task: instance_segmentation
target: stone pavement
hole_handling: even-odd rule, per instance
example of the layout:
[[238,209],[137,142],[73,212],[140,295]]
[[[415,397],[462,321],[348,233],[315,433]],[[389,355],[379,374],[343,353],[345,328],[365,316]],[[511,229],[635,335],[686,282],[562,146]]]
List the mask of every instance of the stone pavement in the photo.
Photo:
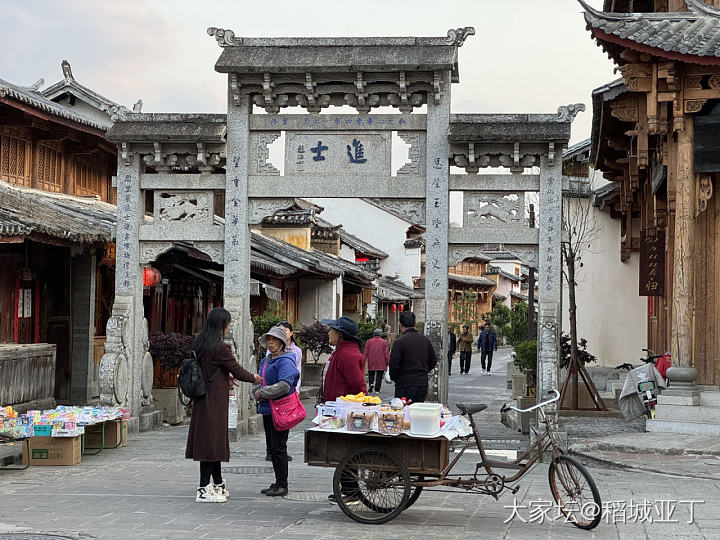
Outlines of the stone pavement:
[[[551,499],[545,463],[520,480],[518,494],[505,493],[498,502],[490,497],[451,490],[426,490],[415,505],[390,522],[380,526],[365,526],[352,521],[325,499],[331,488],[332,469],[309,467],[303,463],[303,429],[297,428],[290,433],[289,448],[295,459],[290,464],[290,493],[287,498],[271,499],[258,493],[273,480],[270,466],[265,460],[264,436],[254,436],[231,445],[231,461],[223,469],[232,496],[227,504],[196,504],[193,497],[198,478],[198,464],[183,459],[187,427],[166,427],[157,431],[133,434],[128,447],[85,457],[77,467],[33,467],[23,472],[0,472],[0,538],[28,539],[28,534],[52,534],[73,538],[162,538],[321,539],[381,535],[383,539],[550,538],[719,538],[720,506],[717,496],[720,481],[716,478],[683,478],[640,471],[621,470],[592,462],[589,466],[605,504],[613,511],[595,530],[587,533],[559,520],[550,521],[539,509],[550,505]],[[493,376],[479,377],[479,361],[469,375],[452,375],[450,385],[451,403],[460,399],[486,401],[491,407],[477,415],[490,448],[519,448],[527,442],[500,424],[499,404],[510,399],[504,376],[506,350],[499,351]],[[473,472],[477,454],[465,454],[456,469],[465,474]],[[694,505],[693,521],[689,524],[691,500],[705,501]],[[383,395],[392,394],[392,385],[383,388]],[[511,519],[513,505],[518,515]]]
[[570,446],[570,452],[583,458],[592,460],[598,463],[616,467],[661,473],[685,477],[720,480],[720,441],[717,437],[705,436],[696,436],[666,433],[637,432],[639,433],[620,433],[579,441]]

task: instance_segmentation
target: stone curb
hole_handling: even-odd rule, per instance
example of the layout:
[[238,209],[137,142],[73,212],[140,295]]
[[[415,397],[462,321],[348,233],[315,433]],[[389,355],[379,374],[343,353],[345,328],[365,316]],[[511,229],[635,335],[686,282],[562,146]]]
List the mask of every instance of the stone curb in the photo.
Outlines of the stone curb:
[[703,453],[688,451],[681,452],[675,448],[673,452],[664,451],[650,452],[627,446],[596,443],[578,444],[571,445],[568,451],[571,455],[579,456],[585,460],[602,465],[628,470],[648,472],[678,477],[688,478],[709,479],[707,472],[701,473],[695,471],[679,470],[677,466],[672,470],[646,465],[642,465],[624,460],[616,460],[600,456],[595,453],[605,451],[626,453],[641,456],[645,455],[650,456],[656,455],[689,456],[698,457],[703,456],[710,457],[717,456],[718,452]]
[[720,456],[720,449],[716,450],[703,450],[679,448],[665,448],[659,447],[651,450],[647,448],[639,448],[634,446],[600,441],[594,441],[587,443],[575,443],[570,448],[570,452],[577,453],[584,456],[584,452],[601,451],[616,452],[651,455],[655,454],[679,456],[685,455],[700,456]]

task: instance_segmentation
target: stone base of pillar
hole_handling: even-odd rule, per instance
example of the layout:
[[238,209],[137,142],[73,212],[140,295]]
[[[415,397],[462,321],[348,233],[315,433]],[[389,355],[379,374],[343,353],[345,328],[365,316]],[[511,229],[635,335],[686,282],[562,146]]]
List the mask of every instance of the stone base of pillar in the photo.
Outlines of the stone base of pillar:
[[148,412],[139,414],[139,431],[143,432],[158,429],[162,424],[162,417],[163,413],[159,410],[156,410]]

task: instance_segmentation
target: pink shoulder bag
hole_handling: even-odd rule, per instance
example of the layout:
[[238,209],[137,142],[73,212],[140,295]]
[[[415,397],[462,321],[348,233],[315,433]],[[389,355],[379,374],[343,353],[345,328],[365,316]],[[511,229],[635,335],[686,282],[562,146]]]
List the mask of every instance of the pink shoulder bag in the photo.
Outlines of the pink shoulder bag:
[[[300,400],[298,392],[293,391],[287,396],[279,399],[269,400],[273,424],[276,430],[281,431],[289,430],[297,425],[308,416],[306,411]],[[261,375],[263,385],[267,385],[264,378],[264,373],[267,366],[266,362]]]

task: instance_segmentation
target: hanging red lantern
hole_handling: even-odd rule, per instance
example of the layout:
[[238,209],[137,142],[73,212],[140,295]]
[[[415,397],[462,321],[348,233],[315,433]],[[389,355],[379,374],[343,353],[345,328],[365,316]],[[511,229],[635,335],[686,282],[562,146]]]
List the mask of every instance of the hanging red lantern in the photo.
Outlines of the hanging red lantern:
[[161,280],[161,273],[157,269],[150,267],[145,267],[143,270],[143,285],[147,287],[151,287],[160,284]]
[[404,311],[404,306],[405,305],[401,304],[399,306],[399,311],[402,312]]
[[393,312],[395,312],[397,308],[398,307],[394,304],[391,304],[390,306],[390,310]]

